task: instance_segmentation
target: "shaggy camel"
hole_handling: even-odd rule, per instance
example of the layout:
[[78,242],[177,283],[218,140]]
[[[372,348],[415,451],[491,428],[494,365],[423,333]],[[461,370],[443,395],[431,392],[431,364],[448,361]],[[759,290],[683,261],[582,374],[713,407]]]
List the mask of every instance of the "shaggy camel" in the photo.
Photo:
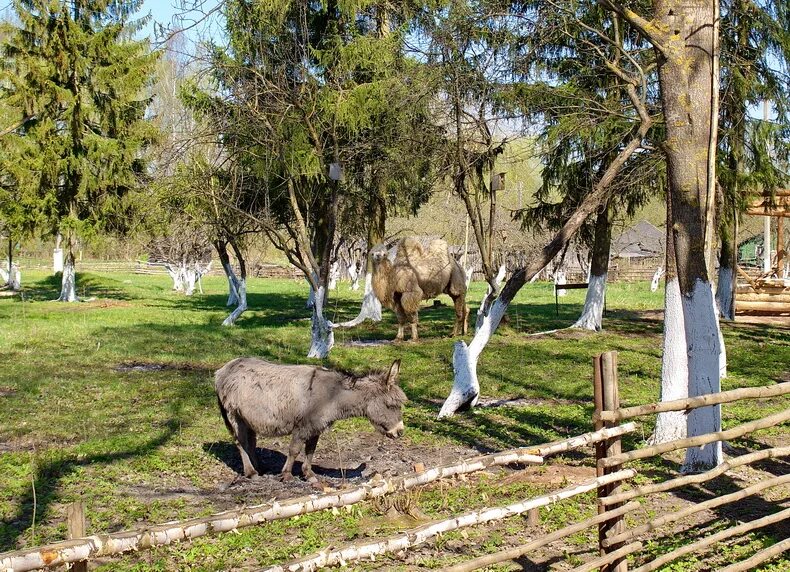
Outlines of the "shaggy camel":
[[412,341],[418,341],[417,323],[419,307],[422,300],[432,299],[443,293],[448,294],[454,301],[456,317],[452,335],[466,334],[468,310],[465,304],[466,283],[464,271],[449,251],[447,243],[440,239],[433,240],[424,248],[417,237],[402,238],[389,252],[382,244],[373,250],[373,266],[372,287],[382,305],[394,311],[398,321],[398,331],[396,342],[404,339],[404,325],[411,323]]

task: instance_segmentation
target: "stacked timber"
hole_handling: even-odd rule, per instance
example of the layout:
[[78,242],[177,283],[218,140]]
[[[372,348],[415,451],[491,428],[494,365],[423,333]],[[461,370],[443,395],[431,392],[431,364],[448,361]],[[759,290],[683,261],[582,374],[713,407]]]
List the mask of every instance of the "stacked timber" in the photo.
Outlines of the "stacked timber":
[[782,315],[790,313],[790,279],[758,279],[749,284],[738,284],[736,291],[736,313],[741,314]]

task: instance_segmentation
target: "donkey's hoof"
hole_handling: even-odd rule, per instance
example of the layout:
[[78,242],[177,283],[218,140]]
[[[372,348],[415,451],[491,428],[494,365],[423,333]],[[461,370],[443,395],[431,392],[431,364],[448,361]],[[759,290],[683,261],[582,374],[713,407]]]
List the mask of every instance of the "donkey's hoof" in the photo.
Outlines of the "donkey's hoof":
[[281,473],[280,476],[279,480],[282,482],[289,482],[293,480],[294,478],[292,474],[290,473]]

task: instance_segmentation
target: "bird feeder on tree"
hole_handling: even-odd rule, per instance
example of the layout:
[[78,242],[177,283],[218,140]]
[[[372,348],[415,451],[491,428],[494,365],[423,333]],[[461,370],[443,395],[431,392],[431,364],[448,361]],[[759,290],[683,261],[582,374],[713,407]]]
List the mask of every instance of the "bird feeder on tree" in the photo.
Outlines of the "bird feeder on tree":
[[328,175],[331,180],[336,181],[341,181],[343,178],[343,173],[341,165],[338,163],[331,163],[329,166],[329,171]]
[[505,189],[505,178],[506,172],[502,172],[498,173],[491,174],[490,187],[491,191],[501,191]]

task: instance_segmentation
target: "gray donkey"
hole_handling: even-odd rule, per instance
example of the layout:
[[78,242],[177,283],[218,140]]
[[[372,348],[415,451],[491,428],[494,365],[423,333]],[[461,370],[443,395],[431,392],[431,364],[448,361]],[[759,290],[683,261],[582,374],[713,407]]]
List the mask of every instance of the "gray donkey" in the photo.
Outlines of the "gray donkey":
[[398,438],[403,434],[402,405],[408,398],[397,384],[400,360],[396,360],[388,371],[373,371],[361,376],[308,365],[279,365],[255,358],[236,358],[225,365],[215,373],[215,387],[221,412],[227,427],[234,437],[241,456],[245,477],[254,477],[262,472],[255,453],[256,436],[281,436],[292,434],[292,439],[281,475],[282,480],[291,480],[293,463],[304,447],[306,456],[301,470],[306,479],[316,480],[311,464],[320,434],[338,420],[354,417],[367,417],[378,431],[390,438]]

